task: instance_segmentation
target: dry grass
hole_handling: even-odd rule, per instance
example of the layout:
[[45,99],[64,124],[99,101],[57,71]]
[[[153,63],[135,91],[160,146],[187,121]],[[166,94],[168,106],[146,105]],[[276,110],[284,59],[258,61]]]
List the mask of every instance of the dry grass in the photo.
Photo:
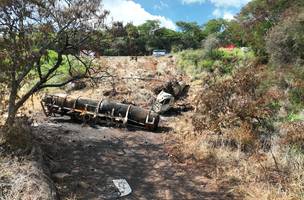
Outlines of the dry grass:
[[[229,78],[216,80],[200,92],[196,97],[197,104],[196,111],[193,115],[185,116],[176,121],[176,131],[174,135],[178,142],[173,149],[181,159],[195,158],[198,162],[210,164],[210,175],[213,179],[220,180],[219,184],[223,182],[234,182],[231,192],[238,198],[251,200],[255,199],[266,200],[289,200],[304,199],[304,122],[287,123],[280,126],[273,124],[277,109],[269,107],[270,103],[284,100],[284,92],[278,85],[270,85],[261,89],[261,80],[267,80],[265,69],[257,67],[253,69],[249,67],[242,69]],[[269,80],[269,82],[277,83],[277,81]]]
[[232,193],[237,196],[243,195],[241,199],[249,199],[274,200],[281,199],[287,200],[304,199],[304,178],[303,174],[304,170],[304,155],[289,148],[284,148],[275,144],[269,152],[264,152],[262,151],[249,154],[242,151],[241,147],[235,149],[228,146],[223,143],[218,145],[214,145],[215,141],[225,140],[218,136],[207,134],[196,135],[187,133],[181,134],[174,134],[181,142],[176,145],[175,153],[180,157],[185,160],[194,156],[198,162],[209,162],[206,164],[212,168],[209,175],[214,179],[225,181],[238,180],[237,184],[233,187]]
[[17,118],[13,126],[11,127],[5,127],[5,126],[0,129],[1,140],[6,146],[11,148],[13,150],[30,151],[32,147],[32,141],[33,141],[31,125],[31,121],[28,117],[24,116]]
[[[49,200],[56,200],[56,190],[51,180],[45,170],[40,159],[36,161],[36,157],[42,157],[41,151],[34,151],[38,148],[34,148],[30,156],[24,156],[20,157],[16,156],[8,155],[5,156],[0,154],[0,199],[7,200],[18,200],[22,199],[27,200],[38,200],[42,199]],[[35,159],[31,158],[35,157]]]
[[2,146],[0,150],[0,199],[6,200],[17,200],[21,199],[30,200],[37,200],[42,199],[51,200],[56,199],[56,190],[51,181],[45,173],[47,170],[43,167],[42,151],[34,143],[32,134],[31,121],[28,117],[17,117],[15,123],[11,128],[3,127],[0,130],[2,136],[1,139]]
[[44,173],[41,169],[40,165],[34,162],[25,162],[19,167],[14,169],[14,173],[12,177],[11,189],[9,193],[7,194],[6,199],[15,200],[21,199],[36,200],[41,199],[50,200],[55,199],[56,195],[56,191],[54,187],[50,187],[50,180]]
[[286,123],[281,126],[281,133],[282,137],[281,142],[285,145],[293,146],[293,147],[298,149],[302,151],[304,151],[304,122],[300,121],[298,122],[294,122]]

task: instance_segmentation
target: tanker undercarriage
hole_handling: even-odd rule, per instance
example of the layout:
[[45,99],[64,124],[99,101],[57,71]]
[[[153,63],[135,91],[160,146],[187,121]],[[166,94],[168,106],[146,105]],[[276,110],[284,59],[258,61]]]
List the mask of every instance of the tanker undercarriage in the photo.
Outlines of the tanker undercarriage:
[[150,110],[147,110],[136,106],[125,104],[115,102],[107,99],[97,100],[88,99],[80,97],[76,98],[71,97],[66,95],[47,95],[42,99],[41,103],[44,113],[48,116],[54,115],[58,114],[64,116],[69,116],[73,119],[84,122],[90,122],[102,125],[111,126],[122,126],[126,127],[130,126],[152,131],[157,130],[160,118],[158,114]]

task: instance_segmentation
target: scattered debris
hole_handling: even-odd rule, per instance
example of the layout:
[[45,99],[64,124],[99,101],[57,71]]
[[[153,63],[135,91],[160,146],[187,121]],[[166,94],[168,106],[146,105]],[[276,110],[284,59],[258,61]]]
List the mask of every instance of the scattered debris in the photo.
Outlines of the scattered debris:
[[177,100],[186,96],[187,96],[190,87],[191,86],[182,82],[180,82],[176,80],[171,80],[162,85],[160,85],[155,88],[154,89],[154,94],[158,94],[162,91],[163,91],[170,94]]
[[118,180],[113,180],[114,185],[116,186],[120,193],[120,197],[121,197],[129,195],[132,191],[131,187],[130,186],[126,180],[124,179],[116,179]]

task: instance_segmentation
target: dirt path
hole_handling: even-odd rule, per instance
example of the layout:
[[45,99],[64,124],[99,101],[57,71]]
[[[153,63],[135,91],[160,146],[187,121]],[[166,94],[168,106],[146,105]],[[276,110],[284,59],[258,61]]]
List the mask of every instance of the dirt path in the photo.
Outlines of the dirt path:
[[54,175],[59,173],[62,177],[54,178],[61,199],[116,199],[115,195],[115,191],[112,184],[112,180],[122,178],[127,180],[133,190],[131,194],[121,199],[213,199],[232,199],[227,193],[228,188],[221,188],[215,187],[214,181],[208,179],[208,171],[201,167],[176,162],[171,158],[167,150],[168,144],[164,144],[164,137],[168,132],[167,128],[163,128],[157,133],[114,128],[96,127],[83,126],[79,124],[73,124],[68,121],[64,120],[59,123],[43,123],[37,127],[35,132],[51,159],[51,163],[50,167]]

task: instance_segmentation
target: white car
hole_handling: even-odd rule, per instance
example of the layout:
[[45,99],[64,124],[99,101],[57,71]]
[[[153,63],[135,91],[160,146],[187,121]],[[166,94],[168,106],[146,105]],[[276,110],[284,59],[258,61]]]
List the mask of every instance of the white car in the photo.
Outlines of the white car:
[[153,50],[153,56],[158,57],[167,55],[166,54],[166,50]]

